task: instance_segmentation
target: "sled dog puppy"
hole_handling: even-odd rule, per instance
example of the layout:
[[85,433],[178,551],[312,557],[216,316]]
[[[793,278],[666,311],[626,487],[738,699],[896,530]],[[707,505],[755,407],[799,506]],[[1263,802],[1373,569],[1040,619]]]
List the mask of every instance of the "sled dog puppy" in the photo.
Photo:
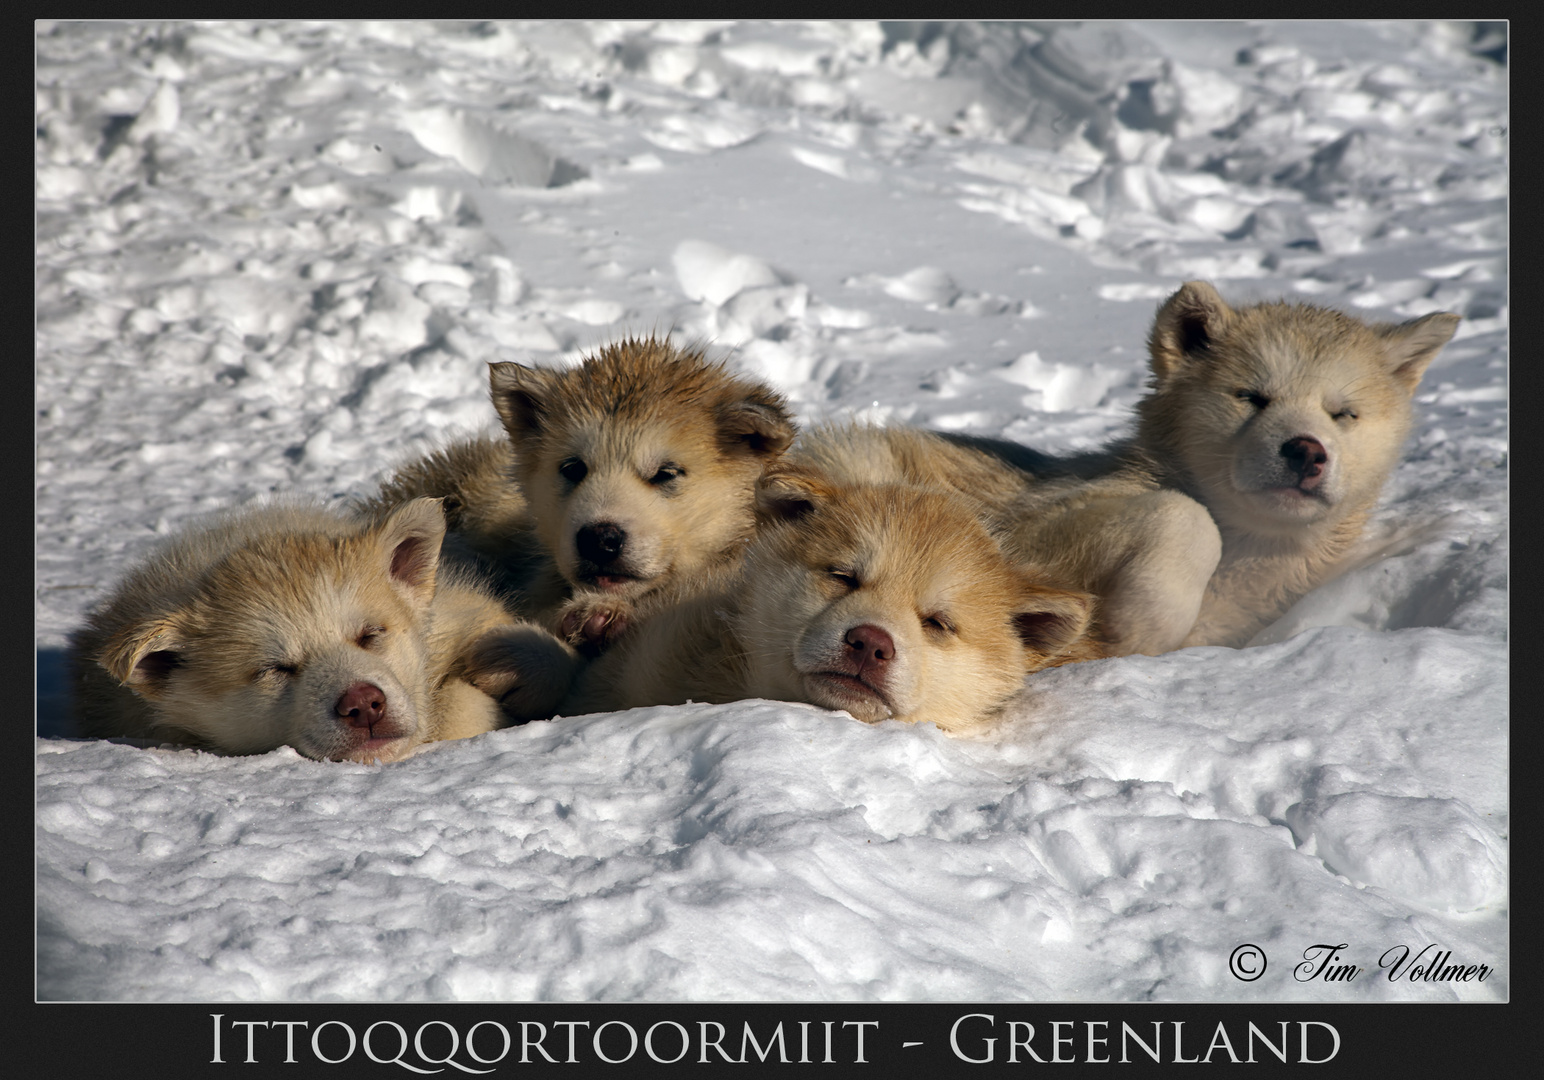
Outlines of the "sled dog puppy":
[[624,631],[637,603],[678,580],[689,579],[737,558],[754,530],[752,492],[756,479],[791,443],[795,425],[779,393],[706,360],[700,351],[679,351],[664,340],[631,338],[604,348],[572,369],[552,370],[505,363],[490,364],[491,397],[508,437],[465,440],[401,469],[370,505],[377,510],[414,495],[447,496],[455,544],[495,563],[505,581],[524,594],[527,613],[577,644],[602,645]]
[[900,427],[832,424],[803,432],[785,462],[816,469],[843,482],[861,484],[910,484],[949,491],[972,506],[1002,542],[1009,556],[1099,598],[1093,629],[1109,655],[1162,652],[1178,646],[1195,621],[1205,586],[1217,565],[1221,547],[1220,535],[1203,505],[1180,492],[1153,489],[1147,481],[1115,475],[1096,480],[1049,476],[1039,479],[1004,461],[1050,463],[1055,461],[1013,444]]
[[1243,645],[1302,596],[1341,571],[1397,461],[1411,423],[1411,400],[1422,375],[1457,329],[1460,317],[1443,311],[1398,324],[1370,324],[1324,307],[1276,302],[1231,309],[1207,282],[1189,282],[1161,307],[1149,340],[1153,391],[1138,404],[1138,433],[1123,468],[1150,477],[1163,488],[1185,492],[1208,507],[1224,543],[1219,566],[1207,585],[1199,617],[1184,644]]
[[437,565],[446,523],[438,499],[412,499],[376,522],[347,518],[312,504],[273,504],[237,511],[177,535],[132,571],[72,640],[77,713],[84,734],[162,739],[231,754],[264,753],[285,744],[314,759],[395,761],[430,741],[468,737],[555,711],[580,661],[572,649],[546,632],[512,617],[486,586],[465,572]]
[[1033,670],[1105,655],[1089,632],[1092,597],[1058,586],[1010,560],[969,503],[948,491],[893,484],[841,484],[813,470],[780,465],[765,474],[756,489],[760,529],[739,567],[720,572],[713,584],[688,589],[580,673],[564,714],[696,701],[719,702],[755,697],[804,702],[846,711],[866,723],[887,719],[931,722],[953,734],[987,723]]
[[1458,316],[1439,312],[1400,324],[1368,324],[1334,310],[1275,301],[1232,309],[1206,282],[1189,282],[1160,306],[1149,340],[1152,391],[1138,403],[1136,435],[1099,453],[1057,460],[1012,443],[957,436],[891,436],[813,439],[800,453],[822,465],[855,458],[855,438],[879,447],[880,467],[943,483],[989,503],[1013,553],[1100,597],[1101,629],[1116,653],[1155,653],[1190,645],[1242,646],[1307,592],[1343,570],[1409,432],[1411,399],[1424,371],[1457,329]]

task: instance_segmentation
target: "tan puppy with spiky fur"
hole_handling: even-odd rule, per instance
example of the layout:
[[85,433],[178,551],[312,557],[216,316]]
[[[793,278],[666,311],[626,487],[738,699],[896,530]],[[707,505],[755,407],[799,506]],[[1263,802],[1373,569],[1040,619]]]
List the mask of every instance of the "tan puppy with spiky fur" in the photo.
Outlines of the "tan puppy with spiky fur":
[[1188,645],[1242,646],[1304,594],[1342,570],[1395,463],[1410,424],[1410,401],[1423,373],[1455,331],[1459,317],[1441,312],[1403,323],[1370,325],[1331,309],[1276,302],[1231,309],[1208,283],[1191,281],[1161,305],[1150,337],[1151,391],[1139,404],[1136,436],[1098,453],[1058,460],[1007,442],[893,429],[830,429],[805,435],[794,458],[867,480],[888,477],[949,486],[985,505],[1015,554],[1100,597],[1100,631],[1115,653],[1157,653]]
[[564,714],[696,701],[719,702],[755,697],[804,702],[846,711],[866,723],[889,719],[932,723],[954,734],[988,723],[1031,671],[1105,654],[1089,633],[1092,597],[1056,585],[1010,560],[969,503],[948,491],[893,484],[842,484],[814,470],[780,466],[767,472],[756,489],[760,530],[740,566],[689,588],[581,673]]
[[623,340],[562,371],[505,363],[489,365],[492,399],[509,439],[481,438],[458,443],[400,470],[370,505],[377,511],[413,495],[447,496],[454,543],[494,563],[525,597],[526,611],[575,643],[601,645],[624,630],[637,603],[673,583],[734,561],[754,530],[751,490],[765,467],[779,457],[793,439],[794,424],[780,395],[692,352],[652,338]]
[[373,522],[347,518],[308,503],[266,505],[229,514],[173,537],[130,573],[73,639],[77,715],[84,734],[160,739],[232,754],[263,753],[287,744],[309,758],[364,761],[398,761],[429,741],[467,737],[530,718],[550,716],[571,682],[578,654],[545,631],[514,618],[479,579],[438,565],[445,523],[438,499],[416,499]]

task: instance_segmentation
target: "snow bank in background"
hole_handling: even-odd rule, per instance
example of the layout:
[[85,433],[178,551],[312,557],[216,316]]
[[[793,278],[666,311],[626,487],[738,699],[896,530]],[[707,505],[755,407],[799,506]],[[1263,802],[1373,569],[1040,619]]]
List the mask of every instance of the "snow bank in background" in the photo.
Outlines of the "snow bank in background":
[[[38,995],[46,999],[745,999],[1494,1000],[1508,996],[1506,79],[1504,36],[1493,28],[1427,23],[364,23],[40,24],[37,30]],[[395,463],[454,434],[490,428],[485,361],[564,364],[627,331],[700,341],[786,392],[804,422],[850,415],[1013,439],[1058,453],[1090,448],[1124,431],[1145,382],[1144,341],[1154,303],[1194,277],[1213,279],[1230,299],[1295,296],[1387,321],[1450,309],[1465,319],[1418,392],[1414,433],[1353,570],[1306,597],[1246,650],[1202,649],[1089,663],[1036,674],[998,729],[974,741],[787,704],[697,705],[559,720],[445,745],[389,768],[310,762],[286,750],[252,759],[71,739],[62,696],[64,638],[129,562],[190,517],[277,489],[340,499],[365,492]],[[1316,941],[1344,941],[1368,971],[1386,948],[1434,944],[1493,971],[1484,983],[1296,982],[1292,964]],[[1245,941],[1273,960],[1260,981],[1238,982],[1226,960]]]

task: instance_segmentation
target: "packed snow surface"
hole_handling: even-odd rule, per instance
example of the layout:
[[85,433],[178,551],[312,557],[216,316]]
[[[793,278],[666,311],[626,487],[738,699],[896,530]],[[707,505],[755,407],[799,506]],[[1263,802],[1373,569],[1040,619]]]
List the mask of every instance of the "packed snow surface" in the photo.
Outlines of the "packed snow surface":
[[[876,24],[872,23],[59,23],[37,26],[37,994],[44,999],[1498,1000],[1508,996],[1506,39],[1496,27],[1415,23]],[[1415,431],[1371,526],[1363,565],[1307,597],[1251,646],[1105,660],[1034,674],[1000,726],[976,740],[779,702],[692,705],[562,719],[441,745],[389,767],[309,761],[286,749],[252,758],[72,738],[61,695],[66,636],[126,566],[187,519],[272,492],[361,496],[394,465],[454,435],[491,428],[486,361],[562,365],[630,331],[701,343],[786,393],[803,421],[848,416],[1008,438],[1058,453],[1086,449],[1125,433],[1145,378],[1144,337],[1157,300],[1199,277],[1236,301],[1288,296],[1390,321],[1448,309],[1465,319],[1417,392]],[[1378,957],[1433,944],[1489,974],[1466,982],[1390,978]],[[1343,941],[1354,981],[1299,980],[1305,949]],[[1242,982],[1228,961],[1247,942],[1270,958],[1264,976]]]

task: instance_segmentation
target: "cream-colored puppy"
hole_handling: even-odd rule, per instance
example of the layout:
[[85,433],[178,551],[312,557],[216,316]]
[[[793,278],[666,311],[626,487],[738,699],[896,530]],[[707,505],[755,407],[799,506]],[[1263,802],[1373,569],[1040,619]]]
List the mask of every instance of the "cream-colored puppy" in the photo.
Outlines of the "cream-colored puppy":
[[1168,300],[1158,313],[1150,340],[1153,391],[1138,404],[1139,431],[1123,457],[1122,470],[1167,489],[1186,492],[1207,506],[1224,542],[1219,565],[1206,587],[1199,616],[1184,644],[1243,645],[1304,594],[1341,571],[1397,461],[1411,424],[1411,400],[1422,376],[1461,321],[1452,313],[1434,313],[1403,323],[1370,325],[1343,313],[1311,305],[1277,302],[1232,308],[1205,282],[1190,282]]
[[548,633],[513,617],[485,584],[463,571],[438,567],[445,522],[438,500],[418,498],[373,522],[348,518],[310,504],[269,505],[231,513],[172,538],[131,571],[73,639],[77,714],[84,734],[162,739],[231,754],[262,753],[286,744],[311,758],[363,761],[402,759],[428,741],[467,737],[532,718],[550,716],[572,680],[578,654]]
[[948,487],[982,505],[1014,555],[1099,598],[1099,630],[1114,654],[1158,653],[1188,645],[1244,645],[1306,592],[1339,573],[1356,543],[1409,431],[1411,398],[1422,374],[1454,332],[1459,317],[1441,312],[1400,324],[1369,325],[1342,313],[1309,305],[1271,302],[1233,309],[1205,282],[1189,282],[1159,309],[1150,340],[1152,391],[1139,402],[1137,434],[1096,453],[1059,460],[1009,442],[903,429],[832,427],[802,435],[791,457],[844,477],[872,482],[888,479]]

